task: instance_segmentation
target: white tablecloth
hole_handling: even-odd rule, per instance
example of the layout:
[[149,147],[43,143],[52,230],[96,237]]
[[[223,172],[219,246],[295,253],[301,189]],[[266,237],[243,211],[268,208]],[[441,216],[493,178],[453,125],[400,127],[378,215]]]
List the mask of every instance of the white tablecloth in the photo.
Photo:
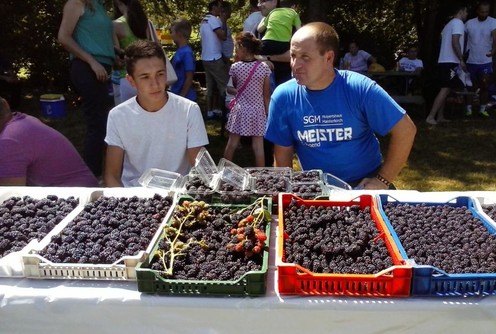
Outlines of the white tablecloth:
[[[42,280],[16,278],[0,278],[0,333],[13,334],[71,333],[75,334],[102,333],[262,333],[478,333],[494,333],[496,329],[496,296],[461,298],[376,298],[279,296],[274,292],[275,273],[274,256],[271,256],[268,280],[267,295],[262,297],[213,297],[161,296],[142,294],[137,291],[136,282],[112,281]],[[488,201],[496,198],[493,193],[478,192],[462,194],[477,196]],[[398,200],[408,201],[411,194],[397,192]],[[450,193],[438,193],[440,200],[450,199]],[[461,195],[458,191],[454,197]]]

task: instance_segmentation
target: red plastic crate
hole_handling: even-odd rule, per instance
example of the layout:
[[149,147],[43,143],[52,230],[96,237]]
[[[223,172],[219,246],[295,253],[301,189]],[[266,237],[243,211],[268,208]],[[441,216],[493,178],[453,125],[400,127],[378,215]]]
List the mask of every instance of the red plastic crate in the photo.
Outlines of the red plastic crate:
[[[279,196],[279,214],[276,261],[278,281],[278,289],[280,294],[307,295],[337,295],[391,297],[409,297],[412,279],[412,267],[406,264],[392,238],[379,212],[376,199],[370,195],[362,195],[351,201],[345,202],[326,200],[304,200],[292,194],[282,192]],[[359,205],[362,210],[369,205],[372,217],[388,250],[393,262],[393,266],[375,274],[326,274],[314,273],[300,265],[285,262],[284,237],[284,219],[283,215],[284,209],[288,206],[292,199],[296,199],[299,204],[319,206],[344,206]]]

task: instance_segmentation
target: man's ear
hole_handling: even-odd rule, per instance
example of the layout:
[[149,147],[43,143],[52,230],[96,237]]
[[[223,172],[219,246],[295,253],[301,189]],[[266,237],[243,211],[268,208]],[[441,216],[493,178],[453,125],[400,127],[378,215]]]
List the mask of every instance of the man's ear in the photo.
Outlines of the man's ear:
[[133,77],[129,74],[126,74],[126,78],[133,88],[137,88],[136,85],[136,84]]
[[334,61],[336,57],[335,55],[336,55],[334,51],[333,50],[330,50],[326,51],[326,58],[328,63],[330,64],[334,64]]

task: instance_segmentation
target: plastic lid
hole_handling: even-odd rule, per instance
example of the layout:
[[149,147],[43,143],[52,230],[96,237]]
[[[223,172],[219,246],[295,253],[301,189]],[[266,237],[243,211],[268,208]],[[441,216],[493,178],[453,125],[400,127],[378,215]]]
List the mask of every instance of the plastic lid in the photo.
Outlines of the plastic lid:
[[181,176],[177,173],[159,169],[151,168],[146,171],[140,178],[138,181],[142,186],[150,188],[157,188],[169,190],[173,189],[174,187],[178,187],[179,180]]
[[64,98],[65,97],[61,94],[44,94],[40,96],[40,99],[45,100],[63,100]]
[[352,187],[346,182],[337,177],[332,174],[328,173],[325,173],[325,183],[332,188],[340,188],[346,190],[352,190]]
[[213,179],[215,175],[219,173],[219,171],[212,158],[208,151],[203,147],[202,147],[195,160],[195,167],[194,165],[196,171],[204,182],[209,185],[212,185],[214,180]]
[[228,160],[221,158],[219,162],[220,179],[229,184],[235,187],[236,189],[245,190],[249,187],[250,174],[243,168]]

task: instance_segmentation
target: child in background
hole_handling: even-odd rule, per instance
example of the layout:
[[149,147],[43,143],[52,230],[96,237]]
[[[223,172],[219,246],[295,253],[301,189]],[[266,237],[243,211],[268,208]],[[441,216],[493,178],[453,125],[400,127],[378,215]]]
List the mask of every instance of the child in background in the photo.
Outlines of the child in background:
[[235,57],[239,60],[232,65],[229,73],[232,78],[233,86],[228,86],[227,90],[231,94],[235,95],[236,103],[230,111],[226,127],[230,134],[224,153],[224,158],[232,161],[234,153],[239,144],[241,136],[248,136],[252,138],[252,147],[255,157],[255,165],[258,167],[264,167],[265,163],[263,143],[263,138],[265,131],[270,94],[270,83],[269,79],[271,72],[269,66],[263,62],[258,62],[254,57],[260,53],[261,42],[251,32],[242,32],[237,35],[235,41]]
[[192,101],[196,101],[197,96],[195,90],[192,85],[195,68],[195,60],[192,48],[189,44],[189,40],[192,29],[191,23],[187,20],[183,19],[178,19],[172,23],[171,28],[170,26],[171,37],[178,48],[175,53],[171,61],[176,73],[178,80],[170,87],[171,92],[187,98]]

